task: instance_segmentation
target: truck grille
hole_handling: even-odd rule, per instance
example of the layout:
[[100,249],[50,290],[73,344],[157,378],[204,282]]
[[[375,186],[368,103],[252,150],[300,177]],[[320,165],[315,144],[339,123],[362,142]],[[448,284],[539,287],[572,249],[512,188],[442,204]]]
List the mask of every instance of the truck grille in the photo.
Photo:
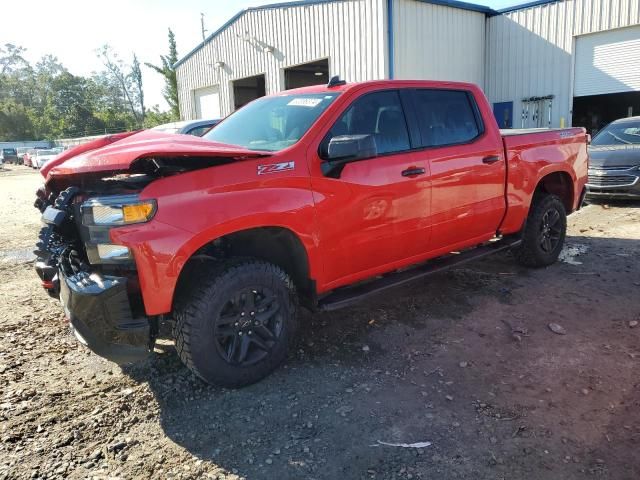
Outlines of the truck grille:
[[630,175],[588,175],[588,183],[590,186],[605,187],[613,187],[630,186],[634,185],[638,181],[638,177]]

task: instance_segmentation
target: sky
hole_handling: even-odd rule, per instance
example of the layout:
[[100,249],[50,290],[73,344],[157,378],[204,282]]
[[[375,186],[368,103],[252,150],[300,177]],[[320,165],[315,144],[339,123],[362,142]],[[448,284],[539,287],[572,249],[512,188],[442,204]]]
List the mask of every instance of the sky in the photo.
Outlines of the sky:
[[[201,26],[201,13],[203,13],[207,34],[213,32],[239,11],[248,7],[278,2],[283,0],[111,0],[107,2],[98,2],[94,0],[2,0],[1,10],[0,45],[11,43],[25,47],[27,51],[25,57],[33,63],[46,54],[53,54],[72,74],[89,76],[92,72],[103,70],[95,51],[105,44],[112,46],[122,59],[129,63],[134,51],[141,62],[160,63],[159,56],[168,50],[167,29],[171,28],[176,36],[179,57],[183,56],[202,41]],[[168,109],[160,91],[164,85],[162,76],[143,66],[143,81],[147,107],[158,104],[162,110]],[[482,4],[496,9],[526,2],[517,0],[466,0],[472,3]]]

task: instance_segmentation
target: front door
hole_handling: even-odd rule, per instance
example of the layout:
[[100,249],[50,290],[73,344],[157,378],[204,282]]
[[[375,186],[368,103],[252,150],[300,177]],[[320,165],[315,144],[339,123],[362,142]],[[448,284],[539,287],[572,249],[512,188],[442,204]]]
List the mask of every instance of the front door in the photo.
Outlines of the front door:
[[426,253],[429,242],[429,179],[426,162],[417,157],[412,148],[406,117],[398,90],[384,90],[365,94],[357,98],[336,121],[324,139],[311,165],[318,167],[332,137],[344,135],[371,135],[375,139],[377,155],[346,164],[340,173],[332,178],[322,174],[319,168],[312,168],[312,183],[318,220],[319,242],[323,249],[324,265],[324,286],[330,289],[392,268],[396,262]]

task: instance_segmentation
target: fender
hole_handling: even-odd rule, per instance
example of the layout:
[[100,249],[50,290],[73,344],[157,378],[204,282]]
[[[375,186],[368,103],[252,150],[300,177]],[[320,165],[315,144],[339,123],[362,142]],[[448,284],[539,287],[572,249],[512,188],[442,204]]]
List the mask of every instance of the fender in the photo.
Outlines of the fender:
[[264,160],[256,159],[195,171],[157,180],[146,187],[141,193],[141,198],[155,198],[159,204],[157,214],[149,223],[116,228],[111,231],[111,238],[114,243],[128,246],[134,253],[146,314],[157,315],[170,312],[178,279],[185,264],[201,248],[217,239],[230,234],[261,227],[277,227],[287,229],[299,239],[307,254],[310,278],[316,279],[322,276],[322,266],[318,251],[318,240],[315,234],[315,209],[305,162],[296,162],[293,169],[262,176],[256,174],[258,167]]

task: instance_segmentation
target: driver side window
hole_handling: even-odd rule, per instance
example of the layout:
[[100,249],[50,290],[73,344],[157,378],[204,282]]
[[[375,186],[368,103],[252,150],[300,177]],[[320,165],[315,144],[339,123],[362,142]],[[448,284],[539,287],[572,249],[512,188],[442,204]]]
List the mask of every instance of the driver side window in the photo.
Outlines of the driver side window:
[[321,144],[320,149],[321,156],[326,157],[329,143],[335,136],[350,135],[371,135],[375,142],[378,154],[381,155],[405,151],[411,149],[407,124],[398,91],[391,90],[389,91],[381,91],[367,94],[355,100],[335,123]]

